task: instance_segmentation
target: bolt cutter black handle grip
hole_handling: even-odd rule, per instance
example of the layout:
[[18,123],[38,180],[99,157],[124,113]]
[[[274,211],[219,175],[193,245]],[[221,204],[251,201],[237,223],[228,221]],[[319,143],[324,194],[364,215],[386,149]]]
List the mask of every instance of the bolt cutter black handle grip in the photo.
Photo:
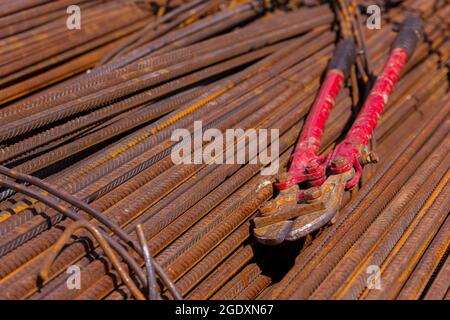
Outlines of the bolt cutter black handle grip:
[[336,49],[332,59],[329,65],[328,70],[337,69],[343,73],[345,78],[349,75],[350,69],[353,64],[355,60],[356,54],[356,47],[354,41],[350,39],[346,40],[343,40],[339,42]]
[[416,16],[409,16],[402,25],[398,34],[392,45],[392,50],[399,48],[401,48],[407,52],[409,58],[412,56],[418,43],[422,37],[423,33],[422,22],[420,18]]

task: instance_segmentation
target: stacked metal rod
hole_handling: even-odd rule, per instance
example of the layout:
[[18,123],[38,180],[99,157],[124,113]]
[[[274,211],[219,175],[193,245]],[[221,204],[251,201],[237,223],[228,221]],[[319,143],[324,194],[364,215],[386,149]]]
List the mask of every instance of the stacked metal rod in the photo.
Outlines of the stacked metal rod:
[[[294,84],[302,83],[306,86],[317,80],[331,52],[335,36],[328,31],[333,18],[331,10],[325,6],[305,11],[300,11],[260,21],[222,36],[184,48],[154,56],[147,54],[160,42],[154,41],[131,55],[145,57],[133,63],[129,55],[123,56],[131,62],[115,72],[116,65],[124,60],[103,65],[78,81],[69,83],[66,90],[67,96],[56,96],[55,107],[41,101],[52,102],[43,94],[41,99],[29,99],[3,111],[5,116],[4,138],[11,141],[32,131],[65,118],[61,111],[69,116],[96,108],[95,103],[112,102],[98,120],[108,120],[112,113],[110,106],[116,109],[118,115],[106,124],[102,123],[92,130],[92,126],[80,134],[80,139],[73,139],[73,144],[62,144],[59,150],[53,145],[45,153],[46,144],[36,156],[32,149],[36,147],[36,141],[47,143],[47,139],[59,138],[57,130],[43,131],[5,148],[4,157],[10,157],[13,149],[20,145],[23,151],[32,151],[30,156],[7,163],[19,171],[33,174],[63,157],[78,153],[89,147],[86,142],[98,144],[109,139],[120,130],[124,133],[143,124],[150,124],[124,137],[121,141],[106,146],[109,151],[102,150],[50,177],[46,180],[89,202],[123,227],[140,218],[147,237],[160,231],[154,228],[148,219],[162,219],[163,213],[157,214],[152,205],[160,206],[165,202],[163,196],[173,198],[179,184],[198,172],[204,177],[213,171],[214,166],[173,166],[169,154],[172,143],[168,138],[174,128],[184,126],[191,128],[193,119],[201,119],[208,125],[224,129],[238,125],[252,127],[273,123],[277,118],[273,116],[269,120],[265,120],[280,102],[288,98],[295,90]],[[42,255],[36,256],[46,250],[60,234],[57,228],[46,231],[46,219],[33,213],[36,205],[27,209],[21,195],[12,195],[17,202],[12,207],[4,201],[2,244],[3,259],[14,263],[4,269],[4,275],[12,276],[3,283],[5,295],[30,295],[37,289],[33,272],[14,273],[26,256],[29,268],[39,268]],[[158,97],[231,70],[272,53],[267,58],[217,81],[209,81],[163,100],[155,101]],[[214,184],[208,185],[200,180],[197,189],[201,190],[190,201],[197,201],[242,166],[238,165],[214,170],[217,179]],[[229,9],[234,15],[228,15],[236,24],[236,11],[244,12],[241,19],[247,20],[249,14],[260,14],[262,8],[253,4]],[[82,260],[88,270],[97,268],[97,272],[82,272],[94,281],[101,281],[97,262],[92,263]],[[24,287],[6,289],[11,280],[26,273],[31,281],[21,281]],[[73,121],[61,125],[68,130],[77,130],[86,123]],[[285,91],[288,86],[290,90],[273,103],[256,112],[269,99]],[[56,225],[61,219],[61,214],[44,208]],[[307,67],[313,72],[300,83],[298,72]],[[33,110],[38,117],[30,122],[20,116]],[[87,104],[72,98],[73,89],[77,96],[83,92]],[[185,28],[200,28],[211,23],[209,19]],[[84,253],[77,242],[72,249],[81,259]],[[161,230],[177,217],[173,217],[160,222]],[[80,86],[80,81],[97,84],[94,88]],[[140,105],[144,105],[125,117],[122,113]],[[58,261],[74,262],[65,260],[60,255],[51,268],[58,267]],[[183,60],[194,55],[198,58],[188,64]],[[120,96],[136,94],[119,102],[115,102]],[[180,186],[184,190],[196,180],[189,179],[189,184]],[[222,21],[227,16],[225,11],[218,14]],[[294,124],[287,123],[281,128],[285,131]],[[254,167],[248,174],[256,174],[258,166]],[[184,213],[180,206],[173,215]],[[64,270],[49,272],[54,277]],[[264,97],[254,96],[255,92],[265,93]],[[314,19],[312,13],[325,13]],[[143,200],[129,205],[137,197]],[[100,88],[105,88],[99,101]],[[91,117],[83,117],[84,121],[92,121]],[[122,207],[126,207],[127,214],[123,215]],[[156,123],[150,121],[162,116]],[[153,85],[153,89],[141,91]],[[299,64],[314,53],[310,59]],[[215,108],[220,103],[224,108]],[[296,137],[291,132],[291,141]],[[18,229],[29,229],[23,233]],[[69,125],[81,123],[78,127]],[[320,64],[308,65],[315,61]],[[88,102],[89,95],[94,99]],[[163,83],[172,78],[176,80]]]
[[[174,164],[170,154],[176,142],[170,139],[174,129],[185,128],[193,135],[199,132],[193,121],[202,120],[202,129],[279,129],[280,170],[286,166],[339,34],[332,6],[298,2],[275,8],[262,1],[176,1],[160,18],[127,4],[142,15],[134,20],[142,31],[130,34],[91,60],[99,63],[87,73],[79,75],[34,94],[0,107],[0,164],[20,172],[33,175],[88,204],[118,226],[134,241],[145,239],[156,264],[164,270],[182,296],[189,299],[324,298],[445,298],[449,285],[444,283],[448,262],[448,112],[450,108],[448,89],[448,33],[435,31],[446,18],[436,12],[449,8],[438,0],[432,12],[423,4],[427,40],[420,45],[395,91],[376,131],[377,150],[382,160],[359,191],[349,192],[337,223],[305,239],[276,249],[264,247],[252,239],[250,222],[262,203],[273,196],[272,177],[259,175],[265,165],[246,150],[245,164]],[[129,264],[111,258],[101,241],[86,230],[78,230],[51,264],[44,282],[39,281],[39,274],[65,230],[73,231],[80,227],[57,209],[65,202],[51,194],[44,193],[56,206],[51,206],[3,187],[0,194],[0,299],[130,299],[139,297],[135,289],[145,291],[145,283]],[[367,56],[374,73],[380,73],[401,16],[395,7],[384,20],[382,30],[367,31]],[[322,151],[326,152],[345,131],[352,117],[358,92],[350,86],[339,96],[325,132]],[[387,277],[383,290],[373,291],[366,288],[366,268],[377,264]],[[92,226],[116,241],[122,241],[119,234],[105,230],[102,221],[76,206],[75,211]],[[71,290],[67,285],[67,269],[74,265],[81,269],[81,289]],[[222,147],[232,149],[226,157],[233,157],[250,143],[244,138]],[[162,281],[157,287],[163,299],[174,299],[173,291]],[[146,260],[131,248],[128,252],[142,270],[146,270]],[[212,144],[204,142],[193,147],[197,151]],[[22,8],[11,8],[12,12],[27,12]],[[408,6],[408,0],[395,6]]]
[[[398,86],[395,95],[401,99],[390,107],[383,117],[390,127],[387,131],[384,123],[377,129],[378,152],[383,160],[377,167],[375,175],[344,207],[336,224],[325,230],[296,259],[295,264],[283,279],[260,295],[261,298],[284,299],[413,299],[427,298],[444,299],[450,286],[448,280],[443,280],[443,274],[448,273],[448,221],[449,203],[448,199],[449,141],[449,114],[448,69],[442,66],[448,61],[442,44],[448,41],[448,27],[444,32],[438,12],[448,10],[448,6],[439,6],[436,1],[435,16],[432,11],[424,13],[426,34],[428,51],[436,51],[409,72]],[[402,16],[395,10],[391,19],[398,19]],[[428,2],[413,2],[427,8]],[[403,97],[399,94],[404,90],[411,93]],[[408,0],[401,5],[408,9]]]
[[[5,103],[88,69],[97,63],[102,56],[123,42],[123,37],[137,32],[155,18],[153,13],[139,8],[131,2],[103,1],[59,1],[43,1],[11,2],[0,7],[0,77],[0,103]],[[80,11],[80,29],[73,29],[68,23],[75,12],[66,9],[72,5],[76,5]],[[25,3],[29,3],[30,8],[21,8]]]
[[[266,287],[273,281],[267,274],[277,274],[276,266],[272,266],[271,261],[280,261],[282,257],[288,255],[289,251],[280,253],[279,248],[273,252],[271,257],[264,254],[262,258],[258,258],[258,253],[254,253],[249,245],[247,251],[247,261],[256,260],[245,268],[245,270],[233,277],[236,270],[230,270],[228,274],[226,270],[217,270],[216,278],[211,277],[210,282],[211,284],[220,279],[230,277],[229,285],[222,288],[219,292],[214,295],[215,298],[238,298],[253,299]],[[296,260],[297,262],[287,276],[282,280],[280,284],[275,284],[268,292],[275,290],[278,295],[272,294],[265,294],[260,297],[265,298],[307,298],[307,296],[298,296],[289,293],[288,288],[294,288],[297,290],[301,290],[307,286],[316,272],[317,264],[311,265],[306,269],[302,269],[302,264],[307,263],[313,253],[317,255],[316,259],[317,263],[321,263],[328,255],[337,261],[341,258],[332,249],[324,251],[319,245],[315,246],[318,240],[332,232],[327,229],[318,238],[313,241],[311,246],[307,247]],[[396,97],[401,99],[399,103],[392,105],[388,111],[390,118],[382,120],[377,136],[380,139],[378,149],[381,157],[386,157],[393,151],[393,147],[390,143],[398,144],[407,138],[407,130],[411,127],[411,122],[403,126],[403,135],[393,138],[401,132],[395,131],[395,122],[408,116],[407,114],[419,106],[422,101],[426,102],[429,86],[418,93],[408,97],[403,97],[396,92]],[[433,98],[432,102],[422,105],[426,108],[432,105],[435,111],[439,110],[441,106],[440,99],[444,99],[445,111],[441,112],[441,116],[440,121],[448,112],[448,94],[445,99],[445,86]],[[416,72],[410,75],[406,75],[399,86],[397,91],[408,92],[409,86],[417,80],[418,73]],[[436,69],[438,59],[435,55],[430,61],[424,62],[417,71],[425,72],[429,71],[431,66]],[[353,226],[353,221],[338,222],[335,228],[339,231],[338,226],[349,228]],[[416,123],[428,115],[424,113],[419,109],[414,119]],[[434,74],[438,82],[444,79],[446,71],[441,70],[440,77]],[[251,280],[251,286],[247,287],[241,285],[249,276]],[[344,238],[340,238],[330,242],[334,245],[340,245]],[[205,293],[199,290],[200,294],[192,296],[198,298],[206,298]],[[347,228],[340,233],[345,239],[348,237]],[[289,248],[295,252],[290,254],[290,258],[293,259],[296,253],[295,249]],[[386,132],[394,135],[388,138],[383,138]],[[440,126],[443,122],[434,122],[435,128]],[[443,153],[448,152],[448,148],[442,148]],[[207,287],[207,279],[201,286]],[[398,168],[402,168],[402,164],[398,163]],[[358,212],[355,212],[355,217],[359,217]],[[445,215],[446,210],[440,211]],[[423,82],[430,81],[430,77]],[[296,279],[289,275],[296,275]],[[323,285],[329,287],[330,283]],[[415,88],[420,88],[421,83]],[[440,131],[445,132],[445,127]],[[409,158],[403,158],[406,162]],[[383,186],[380,186],[380,190],[383,190]],[[381,174],[385,175],[388,173],[384,172]],[[366,188],[359,191],[364,192]],[[413,253],[416,251],[412,250],[409,252]],[[352,206],[348,211],[353,210]],[[364,269],[364,276],[367,276]],[[425,94],[421,98],[420,94]],[[400,149],[400,155],[403,155]],[[378,196],[374,193],[374,197]],[[365,212],[363,208],[361,212]],[[349,255],[349,259],[353,257]]]

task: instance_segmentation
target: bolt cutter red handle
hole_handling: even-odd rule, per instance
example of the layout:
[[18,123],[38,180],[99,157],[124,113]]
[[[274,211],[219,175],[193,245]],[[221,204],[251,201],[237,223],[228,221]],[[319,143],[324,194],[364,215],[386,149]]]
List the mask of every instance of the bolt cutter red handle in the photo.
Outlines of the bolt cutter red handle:
[[336,98],[354,62],[356,52],[353,40],[344,40],[338,44],[334,55],[329,65],[324,81],[306,120],[292,157],[288,175],[279,181],[277,185],[278,189],[282,190],[299,183],[306,181],[314,181],[320,185],[325,181],[325,158],[318,156],[321,139],[329,113],[333,106]]
[[342,142],[337,145],[332,155],[330,170],[334,173],[340,173],[355,169],[356,175],[347,183],[346,187],[350,188],[357,184],[362,174],[361,157],[361,149],[367,146],[383,110],[386,105],[395,85],[398,81],[406,63],[414,51],[420,36],[421,22],[419,18],[415,17],[410,17],[404,23],[392,47],[390,55],[384,66],[382,73],[377,79],[369,95],[352,127]]
[[[318,156],[320,141],[329,113],[354,60],[355,50],[353,42],[347,41],[339,43],[319,93],[307,119],[296,147],[288,173],[280,177],[276,187],[281,191],[276,198],[260,207],[261,216],[254,219],[254,233],[259,242],[270,244],[277,244],[285,240],[296,240],[320,228],[337,217],[345,188],[350,188],[358,183],[362,173],[362,166],[369,162],[376,162],[376,157],[367,155],[367,146],[382,112],[407,61],[411,57],[420,38],[422,28],[420,18],[410,17],[405,22],[392,46],[391,53],[353,125],[343,141],[338,144],[328,157]],[[312,188],[300,191],[298,183],[308,181]],[[327,178],[326,173],[332,174]]]

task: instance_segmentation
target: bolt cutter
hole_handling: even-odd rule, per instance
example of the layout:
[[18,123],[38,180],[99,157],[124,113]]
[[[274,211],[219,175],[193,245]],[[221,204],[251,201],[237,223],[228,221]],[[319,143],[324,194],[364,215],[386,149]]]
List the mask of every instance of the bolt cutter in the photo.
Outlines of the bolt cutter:
[[356,119],[344,139],[327,156],[319,155],[320,142],[329,113],[355,59],[356,49],[353,40],[344,40],[338,43],[335,53],[330,63],[321,88],[308,115],[290,162],[289,170],[278,177],[274,187],[280,192],[276,197],[260,206],[260,215],[254,218],[254,235],[259,242],[269,245],[275,245],[285,241],[293,241],[303,237],[329,223],[335,222],[345,190],[353,187],[359,183],[364,165],[379,162],[376,154],[368,149],[369,140],[406,63],[412,55],[422,35],[422,23],[419,17],[409,17],[402,25],[398,34],[392,45],[389,57]]

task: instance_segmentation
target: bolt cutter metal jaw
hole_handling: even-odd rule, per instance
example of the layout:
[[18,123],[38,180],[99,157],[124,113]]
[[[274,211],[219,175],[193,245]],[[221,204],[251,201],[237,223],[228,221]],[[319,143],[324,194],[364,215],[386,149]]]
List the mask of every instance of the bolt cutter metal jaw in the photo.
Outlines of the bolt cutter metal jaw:
[[[324,226],[335,219],[341,204],[346,184],[354,177],[355,173],[353,169],[346,172],[329,176],[321,186],[310,188],[306,190],[302,190],[296,185],[281,191],[277,197],[260,208],[261,216],[257,217],[253,220],[254,224],[254,234],[258,241],[264,244],[271,245],[277,245],[284,241],[295,241]],[[303,191],[303,200],[298,203],[298,194]]]

